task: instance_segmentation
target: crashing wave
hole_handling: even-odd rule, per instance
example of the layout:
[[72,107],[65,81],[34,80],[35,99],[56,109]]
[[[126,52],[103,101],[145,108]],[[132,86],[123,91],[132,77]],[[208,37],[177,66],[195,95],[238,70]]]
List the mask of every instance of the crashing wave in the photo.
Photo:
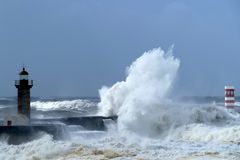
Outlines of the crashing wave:
[[79,110],[81,111],[86,109],[88,108],[95,107],[98,105],[94,102],[90,102],[92,101],[79,99],[77,100],[73,100],[55,101],[45,101],[47,102],[41,101],[36,101],[31,103],[31,107],[36,108],[38,110],[46,111],[51,110]]
[[30,142],[19,145],[8,145],[7,143],[1,142],[0,149],[1,150],[0,155],[0,159],[8,160],[13,159],[25,160],[28,159],[55,159],[62,156],[69,151],[69,150],[72,146],[72,144],[70,143],[65,143],[58,141],[54,141],[52,137],[50,135],[44,134],[38,139],[34,140]]
[[210,125],[199,123],[201,124],[191,124],[182,126],[176,129],[170,134],[168,136],[169,139],[179,139],[184,140],[197,141],[209,142],[211,141],[216,142],[235,143],[239,143],[240,141],[240,127],[239,125],[227,126],[220,126]]
[[111,88],[104,87],[99,91],[100,95],[101,101],[98,105],[100,110],[99,114],[107,116],[112,115],[118,115],[118,126],[119,130],[126,132],[131,131],[139,134],[148,135],[154,134],[156,128],[155,126],[155,122],[159,121],[159,114],[162,115],[164,107],[161,106],[163,101],[166,99],[168,93],[171,88],[176,76],[180,63],[180,61],[172,56],[172,47],[166,54],[161,48],[157,48],[144,53],[144,54],[132,63],[130,67],[127,68],[127,76],[125,81],[117,82]]
[[[103,87],[99,92],[101,100],[98,106],[100,115],[118,115],[118,129],[121,133],[129,135],[133,133],[141,136],[152,137],[165,137],[175,130],[184,126],[194,124],[204,124],[208,126],[212,126],[227,125],[234,122],[238,124],[239,114],[235,114],[230,113],[223,107],[217,106],[213,104],[209,105],[203,104],[199,105],[193,104],[184,104],[173,102],[168,99],[168,94],[173,85],[178,69],[180,65],[180,61],[172,56],[172,47],[166,54],[162,49],[158,48],[144,53],[144,54],[132,63],[130,67],[127,68],[127,76],[125,80],[120,82],[115,83],[112,87]],[[211,134],[214,138],[214,130],[211,132],[202,132]],[[196,128],[192,128],[193,130],[192,135]],[[225,133],[226,129],[221,131]]]

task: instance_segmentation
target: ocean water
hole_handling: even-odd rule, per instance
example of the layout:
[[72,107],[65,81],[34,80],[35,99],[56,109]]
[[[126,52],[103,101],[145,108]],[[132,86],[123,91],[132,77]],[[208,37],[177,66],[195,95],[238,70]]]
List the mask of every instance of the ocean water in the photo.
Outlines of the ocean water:
[[[127,160],[240,160],[240,115],[237,111],[224,109],[224,97],[185,97],[177,98],[174,95],[174,82],[178,74],[178,70],[180,66],[180,60],[173,56],[173,47],[165,53],[160,47],[146,52],[140,57],[135,60],[126,70],[126,78],[110,86],[103,86],[99,91],[99,98],[61,98],[57,97],[53,98],[32,98],[31,107],[31,118],[51,118],[102,115],[103,116],[118,116],[117,122],[112,120],[103,120],[107,130],[103,131],[94,130],[92,131],[87,130],[80,126],[67,126],[66,134],[65,138],[58,140],[54,140],[52,136],[41,131],[34,140],[17,145],[11,145],[7,143],[8,135],[0,135],[0,159],[9,160],[38,160],[42,159],[63,160],[67,159],[72,160],[85,159],[100,160],[104,159]],[[10,114],[16,114],[16,98],[0,98],[0,118]]]
[[[118,127],[117,123],[111,120],[105,121],[107,127],[107,131],[87,131],[80,127],[72,126],[74,129],[69,131],[69,138],[61,140],[54,140],[51,135],[43,133],[35,140],[18,145],[10,145],[6,143],[7,135],[1,136],[0,144],[0,159],[12,160],[13,159],[31,160],[46,159],[57,159],[61,160],[66,159],[130,159],[164,159],[168,160],[175,159],[181,160],[192,159],[196,160],[203,159],[214,159],[221,160],[223,159],[236,160],[240,159],[240,118],[238,113],[230,112],[223,107],[223,97],[184,97],[176,105],[179,107],[183,107],[191,113],[192,121],[172,125],[172,126],[158,131],[159,135],[152,135],[148,136],[140,134],[122,132]],[[32,118],[48,118],[59,117],[95,115],[98,110],[98,102],[101,100],[97,98],[54,98],[44,99],[38,98],[31,103],[32,109]],[[1,118],[6,110],[11,110],[13,115],[16,110],[16,98],[1,98],[0,100],[1,110],[0,108]],[[170,125],[165,116],[164,123]],[[145,130],[144,126],[140,129]],[[187,101],[183,102],[184,98]]]

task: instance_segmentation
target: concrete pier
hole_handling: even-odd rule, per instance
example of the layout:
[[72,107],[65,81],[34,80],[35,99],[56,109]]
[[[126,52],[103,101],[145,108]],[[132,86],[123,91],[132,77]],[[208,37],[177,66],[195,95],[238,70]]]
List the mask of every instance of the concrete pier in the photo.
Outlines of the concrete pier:
[[87,130],[105,130],[106,128],[105,124],[104,123],[104,119],[110,119],[116,121],[117,119],[117,117],[115,116],[108,117],[98,116],[86,116],[82,117],[73,117],[61,118],[57,118],[39,119],[32,119],[31,122],[33,124],[57,124],[62,123],[66,125],[79,125],[86,129]]
[[88,130],[104,131],[106,130],[106,126],[103,121],[108,119],[114,121],[118,120],[116,116],[109,117],[95,116],[87,116],[85,117],[73,117],[63,118],[35,119],[31,119],[31,124],[28,126],[0,126],[0,137],[6,136],[5,137],[7,138],[7,142],[10,144],[19,144],[33,140],[37,138],[41,132],[44,132],[53,136],[53,138],[57,140],[64,139],[68,132],[66,129],[68,124],[69,125],[78,125],[83,127],[83,129]]

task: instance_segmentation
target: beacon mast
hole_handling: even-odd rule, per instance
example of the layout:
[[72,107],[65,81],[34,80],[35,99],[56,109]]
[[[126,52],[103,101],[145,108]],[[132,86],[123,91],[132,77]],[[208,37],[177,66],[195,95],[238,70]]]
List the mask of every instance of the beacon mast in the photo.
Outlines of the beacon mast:
[[30,89],[32,88],[33,84],[33,80],[28,80],[28,73],[25,69],[25,67],[23,67],[21,72],[19,74],[19,80],[15,80],[15,85],[18,91],[18,114],[26,116],[29,120],[30,118]]

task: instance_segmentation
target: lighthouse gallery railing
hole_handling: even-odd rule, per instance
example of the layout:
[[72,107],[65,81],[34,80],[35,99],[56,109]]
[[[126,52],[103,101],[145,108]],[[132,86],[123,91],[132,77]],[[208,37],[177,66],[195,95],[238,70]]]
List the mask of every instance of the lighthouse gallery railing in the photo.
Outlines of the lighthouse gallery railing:
[[[15,80],[15,85],[20,85],[20,80]],[[33,80],[28,80],[28,85],[33,85]]]

